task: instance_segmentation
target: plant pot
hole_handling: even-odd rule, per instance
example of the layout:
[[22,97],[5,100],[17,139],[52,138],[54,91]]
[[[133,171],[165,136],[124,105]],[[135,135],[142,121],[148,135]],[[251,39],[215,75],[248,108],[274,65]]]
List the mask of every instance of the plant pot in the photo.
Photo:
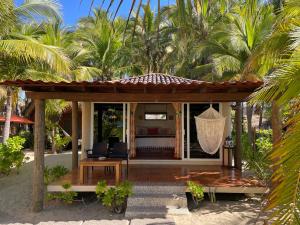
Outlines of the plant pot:
[[117,214],[121,214],[125,212],[126,208],[126,200],[124,203],[118,206],[114,206],[113,208],[113,212]]
[[189,210],[190,211],[194,211],[200,208],[200,204],[201,205],[199,201],[196,201],[196,200],[192,194],[193,193],[187,192],[186,191],[187,202],[187,206]]

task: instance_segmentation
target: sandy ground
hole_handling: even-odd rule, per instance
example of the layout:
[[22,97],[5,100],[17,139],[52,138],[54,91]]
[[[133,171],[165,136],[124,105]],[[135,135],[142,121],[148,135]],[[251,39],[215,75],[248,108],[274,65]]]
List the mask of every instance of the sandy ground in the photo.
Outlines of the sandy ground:
[[[19,174],[13,173],[10,176],[0,177],[0,224],[101,224],[108,225],[129,224],[170,225],[174,224],[185,225],[216,225],[231,225],[254,224],[263,224],[264,216],[257,219],[261,211],[261,203],[260,199],[245,199],[237,201],[217,201],[217,203],[204,202],[202,207],[199,211],[194,212],[187,216],[173,216],[169,219],[174,222],[153,221],[146,221],[135,220],[129,221],[124,219],[124,215],[117,215],[111,213],[97,202],[87,202],[86,205],[81,202],[76,202],[70,205],[60,204],[47,204],[45,210],[40,213],[33,213],[30,211],[32,190],[32,153],[26,153],[30,158],[26,164],[21,169]],[[49,166],[59,165],[63,165],[70,168],[71,164],[71,157],[70,153],[55,155],[45,155],[45,164]]]

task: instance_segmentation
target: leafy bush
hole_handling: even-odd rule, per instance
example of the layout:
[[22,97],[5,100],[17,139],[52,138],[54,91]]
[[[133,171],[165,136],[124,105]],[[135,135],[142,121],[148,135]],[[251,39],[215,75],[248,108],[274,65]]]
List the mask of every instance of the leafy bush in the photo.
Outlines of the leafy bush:
[[32,132],[23,130],[21,132],[20,130],[19,136],[23,138],[25,138],[24,148],[28,148],[32,149],[34,144],[34,136]]
[[71,141],[71,137],[67,136],[62,137],[62,136],[59,135],[61,134],[56,134],[54,138],[55,146],[58,152],[62,151],[70,142]]
[[65,191],[64,192],[50,193],[47,194],[47,199],[50,200],[60,200],[66,203],[71,204],[77,196],[79,194],[75,192],[70,190],[72,186],[71,185],[70,183],[67,183],[62,185]]
[[247,133],[242,136],[243,150],[243,158],[246,163],[245,165],[246,169],[253,171],[258,178],[266,182],[268,182],[271,176],[270,163],[268,156],[269,153],[272,149],[272,130],[258,130],[256,135],[255,146],[255,150],[253,150],[248,141]]
[[0,173],[2,173],[8,175],[11,171],[12,168],[16,168],[17,170],[22,166],[24,158],[24,152],[22,151],[25,140],[24,138],[17,136],[15,136],[10,138],[4,143],[0,143]]
[[59,165],[56,166],[51,168],[45,167],[44,172],[44,183],[47,185],[52,182],[65,175],[69,172],[69,170],[63,166]]
[[192,194],[192,195],[197,203],[198,202],[199,202],[203,200],[204,198],[204,190],[202,186],[202,185],[196,183],[192,181],[188,181],[187,184],[189,190]]
[[116,206],[117,207],[123,205],[126,201],[127,197],[131,196],[132,194],[132,185],[131,183],[127,181],[123,182],[118,185],[114,187],[108,187],[106,181],[102,180],[104,181],[99,181],[96,187],[96,194],[98,198],[102,200],[103,205],[114,210]]

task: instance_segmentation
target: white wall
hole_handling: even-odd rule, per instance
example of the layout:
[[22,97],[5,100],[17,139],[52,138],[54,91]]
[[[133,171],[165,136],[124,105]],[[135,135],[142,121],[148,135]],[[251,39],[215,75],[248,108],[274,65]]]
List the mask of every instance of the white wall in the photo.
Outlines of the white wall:
[[[168,128],[171,130],[171,134],[175,134],[175,128],[176,130],[175,121],[175,112],[174,108],[172,104],[138,104],[135,115],[136,121],[136,128],[137,132],[140,127],[153,128],[153,127],[162,128]],[[144,120],[144,116],[145,112],[158,112],[162,113],[167,112],[167,120]],[[173,118],[172,120],[168,120],[171,115]]]
[[89,102],[83,102],[81,103],[82,107],[82,143],[81,152],[82,150],[81,159],[82,159],[86,158],[86,154],[85,150],[90,149],[92,149],[93,145],[93,103]]

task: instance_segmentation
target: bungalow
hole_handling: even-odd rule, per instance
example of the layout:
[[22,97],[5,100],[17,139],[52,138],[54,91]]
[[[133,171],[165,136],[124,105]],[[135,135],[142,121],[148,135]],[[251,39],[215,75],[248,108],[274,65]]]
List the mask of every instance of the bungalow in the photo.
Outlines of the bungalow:
[[[211,106],[225,118],[225,126],[222,140],[231,135],[232,129],[231,108],[235,105],[236,121],[235,127],[236,135],[234,156],[235,166],[239,171],[241,167],[241,140],[242,122],[241,103],[256,89],[263,84],[259,81],[240,81],[208,82],[155,73],[130,78],[111,81],[75,82],[58,82],[60,83],[27,80],[5,81],[1,85],[19,86],[26,92],[27,97],[33,99],[35,103],[35,144],[34,148],[35,154],[33,197],[34,206],[36,210],[41,209],[43,204],[43,155],[45,147],[45,99],[64,99],[72,102],[72,166],[75,172],[78,168],[78,101],[81,105],[82,115],[81,122],[82,144],[81,159],[86,158],[86,149],[91,149],[94,143],[102,142],[119,141],[126,143],[129,150],[130,164],[154,164],[158,166],[163,164],[209,166],[228,166],[228,152],[224,151],[222,143],[214,154],[208,154],[199,144],[197,136],[198,131],[194,117],[205,111]],[[180,169],[181,173],[186,170]]]

